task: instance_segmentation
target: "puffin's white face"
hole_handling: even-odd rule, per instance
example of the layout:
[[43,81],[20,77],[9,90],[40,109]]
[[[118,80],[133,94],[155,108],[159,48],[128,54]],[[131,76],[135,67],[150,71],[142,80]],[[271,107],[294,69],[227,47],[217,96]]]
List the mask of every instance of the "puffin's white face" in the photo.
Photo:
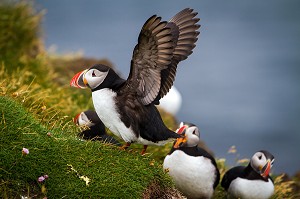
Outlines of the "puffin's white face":
[[86,126],[90,127],[94,125],[95,124],[91,122],[88,118],[84,112],[82,112],[78,117],[77,122],[79,126]]
[[269,174],[270,170],[273,165],[275,159],[267,159],[266,155],[262,152],[258,151],[260,152],[256,152],[251,159],[250,163],[252,168],[264,177],[267,177]]
[[92,89],[93,89],[99,86],[105,79],[109,71],[109,70],[105,72],[99,70],[94,68],[92,68],[85,72],[84,77],[83,75],[83,80],[84,84],[88,86]]
[[186,131],[185,135],[187,140],[186,145],[188,147],[193,147],[197,145],[198,145],[198,144],[200,140],[200,134],[199,129],[195,126],[191,126],[193,127],[188,127],[186,130]]

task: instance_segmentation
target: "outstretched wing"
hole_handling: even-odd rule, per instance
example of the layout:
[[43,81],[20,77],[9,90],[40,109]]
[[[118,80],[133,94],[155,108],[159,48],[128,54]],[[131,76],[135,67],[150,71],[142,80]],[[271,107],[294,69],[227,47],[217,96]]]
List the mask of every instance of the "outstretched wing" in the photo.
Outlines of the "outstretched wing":
[[187,8],[178,13],[167,23],[166,27],[170,27],[172,35],[177,35],[177,39],[173,41],[175,48],[173,54],[173,58],[171,62],[167,68],[161,71],[161,86],[160,91],[156,99],[155,98],[155,103],[158,104],[160,99],[168,93],[173,84],[176,75],[177,65],[180,61],[185,60],[193,51],[195,44],[198,39],[199,32],[197,30],[201,27],[197,23],[200,19],[195,17],[198,13],[193,11],[193,9]]
[[185,59],[191,54],[197,40],[199,33],[197,30],[201,26],[197,24],[200,19],[194,17],[198,14],[192,9],[186,8],[178,13],[168,22],[161,22],[161,18],[155,15],[147,20],[142,29],[139,36],[138,43],[135,47],[131,64],[130,74],[127,80],[127,88],[129,88],[136,91],[139,99],[145,106],[151,103],[159,104],[159,100],[165,95],[166,95],[172,86],[176,75],[177,64],[181,61]]
[[[136,91],[137,95],[141,102],[145,105],[151,104],[157,96],[160,91],[161,83],[161,71],[167,68],[171,63],[173,55],[174,47],[173,36],[171,33],[171,28],[167,27],[167,22],[161,20],[161,18],[154,15],[147,20],[142,29],[139,35],[138,43],[135,47],[133,52],[133,56],[131,62],[131,67],[129,76],[126,84],[126,88],[131,88],[128,90],[132,90]],[[126,92],[126,89],[123,91]]]

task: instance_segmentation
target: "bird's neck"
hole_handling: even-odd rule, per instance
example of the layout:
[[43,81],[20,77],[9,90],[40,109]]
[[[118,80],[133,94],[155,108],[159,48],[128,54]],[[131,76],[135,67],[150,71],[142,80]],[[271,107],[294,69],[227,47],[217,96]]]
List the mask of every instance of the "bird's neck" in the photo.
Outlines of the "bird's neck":
[[96,88],[91,90],[93,91],[100,90],[100,89],[107,88],[111,89],[115,91],[119,89],[125,82],[125,80],[118,75],[112,70],[110,70],[109,75],[103,82],[103,83]]
[[246,175],[248,179],[254,179],[252,180],[259,179],[263,180],[267,182],[269,177],[268,175],[266,178],[265,178],[261,176],[258,172],[253,169],[250,163],[249,163],[247,167],[245,169],[245,175]]

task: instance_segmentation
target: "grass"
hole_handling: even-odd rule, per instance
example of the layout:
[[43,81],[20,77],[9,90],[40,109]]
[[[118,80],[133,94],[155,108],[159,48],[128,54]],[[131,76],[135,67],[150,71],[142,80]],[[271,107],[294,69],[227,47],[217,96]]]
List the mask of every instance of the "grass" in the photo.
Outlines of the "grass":
[[[69,198],[77,198],[82,197],[99,198],[107,196],[122,198],[140,198],[152,183],[155,183],[156,189],[160,190],[161,194],[165,194],[171,190],[172,184],[168,176],[164,174],[160,164],[147,157],[140,156],[137,152],[132,152],[122,151],[115,147],[100,142],[82,141],[71,135],[70,129],[66,129],[56,128],[51,131],[36,120],[33,115],[26,110],[22,105],[9,97],[1,96],[0,99],[1,127],[0,134],[1,148],[0,155],[1,159],[0,168],[1,188],[2,198],[13,198],[19,195],[42,196],[47,196],[51,198],[61,198],[65,196]],[[42,184],[37,182],[38,177],[46,174],[50,177]],[[28,155],[22,155],[22,148],[24,147],[30,150]],[[87,183],[79,177],[86,176],[90,181],[87,186]],[[41,190],[43,184],[45,191]],[[51,137],[47,134],[51,132]]]
[[[123,198],[165,198],[169,197],[180,198],[181,196],[166,173],[162,170],[162,161],[171,148],[171,144],[161,147],[149,147],[147,156],[139,156],[142,145],[133,145],[129,151],[122,151],[113,146],[98,142],[81,141],[76,137],[78,129],[72,122],[73,116],[83,110],[92,108],[89,91],[69,88],[69,79],[84,66],[89,66],[95,63],[102,63],[111,65],[108,60],[98,60],[75,56],[48,56],[43,48],[39,25],[42,15],[34,10],[32,5],[17,0],[12,3],[3,0],[0,5],[0,70],[0,198],[17,198],[21,196],[35,198],[96,198],[110,197]],[[289,179],[285,179],[285,175],[274,175],[275,183],[275,193],[272,199],[287,198],[299,198],[299,183]],[[169,128],[176,129],[177,125],[176,118],[162,111],[162,117]],[[216,159],[222,176],[228,168],[225,159]],[[219,184],[213,198],[225,198],[226,194]],[[38,176],[49,175],[48,179],[41,183],[38,182]],[[30,150],[28,155],[21,155],[24,147]]]

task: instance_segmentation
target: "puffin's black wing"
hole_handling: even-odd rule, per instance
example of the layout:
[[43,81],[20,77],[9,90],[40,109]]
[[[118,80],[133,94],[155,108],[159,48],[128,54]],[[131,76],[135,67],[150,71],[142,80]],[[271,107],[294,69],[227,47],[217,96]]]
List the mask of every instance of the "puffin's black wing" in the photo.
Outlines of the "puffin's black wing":
[[161,82],[161,71],[167,68],[170,63],[173,56],[174,46],[173,40],[174,40],[169,27],[166,28],[167,22],[161,22],[161,18],[154,15],[147,20],[142,29],[139,35],[138,43],[135,47],[133,52],[133,56],[131,62],[131,66],[130,73],[123,91],[126,92],[127,89],[129,92],[133,90],[135,91],[138,99],[145,105],[151,104],[157,96],[160,90]]
[[169,66],[165,69],[161,71],[161,86],[160,91],[156,99],[155,98],[155,103],[158,104],[160,99],[168,93],[173,84],[176,74],[177,64],[181,61],[186,59],[193,51],[195,44],[198,39],[199,32],[197,30],[201,26],[196,23],[201,19],[195,17],[198,13],[193,11],[193,9],[187,8],[178,13],[168,22],[166,26],[171,28],[171,32],[174,38],[178,38],[173,40],[175,48],[173,53],[173,57]]
[[239,177],[244,177],[245,173],[244,175],[245,167],[243,166],[239,166],[232,168],[225,173],[221,182],[221,186],[226,190],[228,190],[228,189],[230,185],[233,180]]

